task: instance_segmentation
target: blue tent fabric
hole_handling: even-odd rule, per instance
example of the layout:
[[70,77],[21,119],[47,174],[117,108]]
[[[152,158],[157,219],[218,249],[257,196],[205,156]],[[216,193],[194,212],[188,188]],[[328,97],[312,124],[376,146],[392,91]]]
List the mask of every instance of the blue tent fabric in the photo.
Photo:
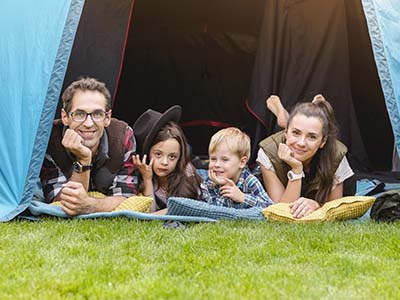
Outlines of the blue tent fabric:
[[357,180],[356,187],[356,194],[354,195],[361,196],[374,195],[384,190],[385,186],[385,184],[375,179],[372,180],[368,179],[359,179],[361,180]]
[[400,152],[400,62],[400,41],[399,37],[400,27],[400,2],[392,0],[362,0],[365,14],[371,39],[374,54],[377,67],[387,108],[391,122],[398,154]]
[[0,138],[3,142],[0,146],[0,159],[2,163],[0,167],[0,221],[7,221],[13,218],[29,206],[36,181],[40,170],[50,133],[51,124],[53,120],[75,35],[85,0],[46,0],[36,1],[30,0],[26,1],[2,0],[0,6],[0,115],[2,122],[0,129]]

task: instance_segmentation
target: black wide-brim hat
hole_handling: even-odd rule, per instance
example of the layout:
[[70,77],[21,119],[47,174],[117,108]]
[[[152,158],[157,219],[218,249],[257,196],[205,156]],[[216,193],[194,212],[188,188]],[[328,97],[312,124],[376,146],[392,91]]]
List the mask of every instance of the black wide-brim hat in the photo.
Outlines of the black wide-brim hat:
[[141,155],[148,154],[153,141],[157,134],[168,122],[172,121],[178,123],[180,119],[181,115],[181,108],[178,104],[168,109],[163,113],[150,109],[143,113],[136,121],[133,126],[133,128],[138,147],[136,152]]

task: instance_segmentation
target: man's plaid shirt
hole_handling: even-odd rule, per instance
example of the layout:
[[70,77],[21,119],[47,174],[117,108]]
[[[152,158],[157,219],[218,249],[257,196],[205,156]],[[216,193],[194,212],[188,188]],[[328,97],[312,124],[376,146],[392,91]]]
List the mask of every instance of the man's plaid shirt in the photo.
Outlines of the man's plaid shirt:
[[[136,145],[132,128],[128,126],[125,134],[124,143],[125,152],[124,155],[124,161],[123,165],[114,179],[108,190],[107,196],[122,196],[129,197],[137,193],[138,176],[134,172],[134,166],[132,156],[136,150]],[[61,170],[56,164],[50,155],[46,153],[41,172],[41,182],[46,202],[52,202],[53,200],[62,189],[62,185],[68,182],[68,180]],[[100,159],[108,159],[108,140],[106,131],[105,130],[103,136],[101,139],[98,152],[96,156],[96,161]],[[88,190],[93,190],[90,186]]]

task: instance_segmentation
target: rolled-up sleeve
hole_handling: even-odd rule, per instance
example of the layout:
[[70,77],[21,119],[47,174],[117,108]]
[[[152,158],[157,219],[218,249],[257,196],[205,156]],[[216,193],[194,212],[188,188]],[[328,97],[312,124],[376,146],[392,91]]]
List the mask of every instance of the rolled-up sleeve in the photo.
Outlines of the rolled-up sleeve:
[[48,154],[46,154],[44,160],[41,170],[40,177],[44,196],[47,203],[51,203],[61,190],[62,189],[62,185],[66,183],[67,179],[60,169],[56,164],[52,157]]

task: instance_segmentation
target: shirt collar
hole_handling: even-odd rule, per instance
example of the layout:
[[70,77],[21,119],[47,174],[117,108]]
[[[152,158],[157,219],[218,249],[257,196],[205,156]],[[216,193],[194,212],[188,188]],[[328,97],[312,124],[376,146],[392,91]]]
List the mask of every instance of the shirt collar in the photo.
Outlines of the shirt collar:
[[236,184],[238,188],[241,188],[243,185],[244,184],[247,171],[246,167],[245,169],[242,170],[239,178]]
[[96,163],[100,166],[104,164],[107,159],[108,161],[109,157],[108,152],[109,150],[108,135],[106,130],[104,130],[103,133],[103,135],[100,141],[100,143],[96,157]]

